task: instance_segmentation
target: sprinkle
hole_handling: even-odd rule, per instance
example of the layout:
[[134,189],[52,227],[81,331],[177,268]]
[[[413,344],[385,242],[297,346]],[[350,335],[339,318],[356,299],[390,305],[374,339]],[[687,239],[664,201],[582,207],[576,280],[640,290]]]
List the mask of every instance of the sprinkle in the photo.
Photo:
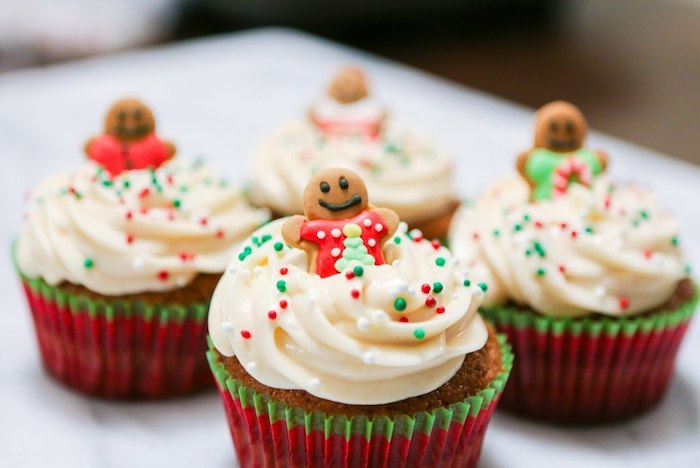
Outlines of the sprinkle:
[[375,231],[377,232],[381,232],[384,228],[384,226],[380,223],[376,223],[374,227]]
[[539,229],[543,227],[545,225],[540,221],[538,220],[534,222],[534,226]]
[[202,217],[199,221],[199,223],[203,226],[207,226],[208,224],[208,219],[206,217]]
[[180,199],[174,199],[172,203],[175,208],[180,208],[182,203]]
[[414,333],[415,338],[420,340],[425,338],[426,334],[424,330],[420,328],[419,328],[415,330]]
[[465,279],[463,282],[463,284],[465,287],[469,287],[471,285],[471,281],[469,279]]
[[573,230],[572,230],[570,234],[571,238],[573,239],[577,238],[578,234],[577,231]]
[[221,324],[221,330],[227,333],[233,330],[233,326],[230,322],[226,321],[223,321]]
[[276,284],[277,289],[281,292],[285,292],[287,288],[286,281],[282,280],[278,280]]
[[563,230],[565,230],[567,228],[568,224],[565,222],[561,222],[560,224],[560,228]]
[[347,271],[345,274],[346,278],[349,280],[353,279],[355,276],[354,272],[352,271]]
[[629,307],[630,303],[630,299],[624,296],[622,296],[618,298],[618,303],[621,310],[625,310]]
[[270,320],[275,320],[277,317],[277,312],[273,310],[270,310],[267,315]]
[[679,237],[677,236],[673,236],[671,239],[671,245],[676,246],[678,246],[680,243]]
[[395,299],[394,303],[394,307],[397,311],[401,311],[400,312],[405,310],[407,306],[407,303],[405,299],[401,297],[399,297]]
[[493,236],[495,237],[499,237],[501,233],[499,229],[494,229],[492,232]]
[[179,258],[184,262],[194,260],[195,255],[191,253],[186,252],[182,252],[179,254]]
[[215,235],[216,238],[218,239],[222,239],[224,236],[224,231],[222,229],[218,229]]
[[486,292],[488,290],[488,286],[485,282],[482,282],[478,283],[479,288],[484,292]]
[[563,274],[566,274],[566,268],[564,264],[559,264],[558,267],[559,272]]
[[337,247],[336,247],[332,249],[331,250],[331,254],[333,257],[337,257],[340,256],[341,252],[341,249]]
[[446,263],[445,258],[441,257],[437,257],[435,260],[435,264],[438,266],[443,267],[445,264]]
[[368,218],[367,218],[363,220],[363,225],[366,227],[370,227],[372,223],[370,219]]
[[526,257],[530,257],[532,254],[532,250],[528,249],[527,248],[524,252],[524,254]]
[[369,328],[369,324],[370,326],[369,320],[365,317],[361,317],[357,319],[356,324],[357,329],[361,331],[367,331]]
[[442,283],[438,282],[434,282],[433,285],[433,290],[435,293],[439,293],[443,290],[443,286]]
[[480,236],[480,234],[476,231],[472,233],[472,239],[475,240],[479,240]]
[[377,243],[376,239],[372,238],[370,238],[367,242],[367,244],[371,247],[375,247]]
[[279,242],[275,242],[275,243],[273,246],[274,250],[278,252],[282,250],[284,246],[283,247],[283,243],[278,241]]
[[425,301],[425,305],[429,307],[434,307],[436,304],[436,300],[434,297],[430,296],[428,297],[427,297]]
[[128,189],[130,186],[130,181],[127,179],[125,179],[122,184],[124,189]]
[[441,305],[436,308],[436,313],[439,314],[443,314],[445,311],[445,307]]
[[399,322],[404,323],[410,322],[409,321],[409,319],[407,317],[403,316],[399,318]]
[[279,271],[280,275],[286,275],[288,272],[288,268],[286,267],[281,267]]
[[251,333],[247,330],[242,330],[240,333],[242,337],[242,338],[246,339],[250,339],[251,337]]
[[362,358],[363,362],[368,365],[374,364],[375,360],[375,354],[370,351],[365,351],[367,352],[363,353]]
[[314,391],[319,389],[320,385],[320,380],[317,378],[312,378],[309,382],[309,386],[310,390]]
[[363,276],[364,272],[363,267],[358,265],[359,266],[355,266],[352,271],[353,272],[355,276],[359,277]]
[[639,211],[639,214],[642,219],[647,219],[649,218],[649,214],[647,210],[642,209],[642,210]]
[[288,305],[288,301],[284,299],[283,299],[279,301],[279,305],[281,309],[287,309]]
[[150,192],[149,188],[145,188],[139,192],[139,196],[140,198],[144,198],[150,195]]
[[164,281],[168,280],[169,276],[169,272],[165,270],[162,270],[158,272],[157,276],[159,280]]
[[399,244],[401,243],[401,238],[397,236],[398,237],[394,237],[393,242],[398,245]]
[[341,233],[340,229],[336,228],[335,228],[331,230],[331,236],[334,238],[339,238],[341,234]]
[[351,297],[355,299],[358,299],[360,296],[360,291],[357,289],[352,289],[351,292]]
[[585,232],[589,234],[591,234],[593,233],[593,229],[592,226],[586,226],[584,229]]
[[126,242],[129,244],[133,243],[134,239],[134,238],[132,234],[126,234]]
[[514,231],[518,232],[522,230],[522,225],[518,224],[515,224],[513,228],[514,230]]
[[649,248],[645,248],[642,252],[644,256],[646,259],[650,259],[652,257],[653,253],[653,251]]
[[131,220],[133,217],[133,213],[130,211],[128,211],[125,213],[125,217],[127,220]]
[[83,263],[85,269],[91,269],[94,265],[94,260],[91,258],[86,258]]
[[533,247],[534,249],[540,257],[545,258],[546,254],[545,250],[540,242],[536,241],[533,242]]
[[431,241],[431,244],[434,249],[437,250],[441,247],[441,244],[439,240],[436,239]]
[[324,231],[320,230],[317,233],[317,238],[322,240],[323,239],[326,237],[326,233]]
[[537,268],[536,273],[537,276],[542,277],[546,274],[546,270],[544,268],[540,267],[541,268]]
[[422,284],[421,289],[421,291],[425,294],[426,294],[430,293],[431,289],[431,287],[429,284],[425,283],[426,284]]
[[528,222],[530,219],[530,215],[526,213],[526,214],[523,215],[523,222]]

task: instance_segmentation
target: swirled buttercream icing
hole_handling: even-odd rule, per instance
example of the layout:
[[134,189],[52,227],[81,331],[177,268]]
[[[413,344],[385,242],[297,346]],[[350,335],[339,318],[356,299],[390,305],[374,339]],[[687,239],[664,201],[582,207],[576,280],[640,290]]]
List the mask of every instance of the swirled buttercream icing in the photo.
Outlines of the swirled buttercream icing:
[[56,175],[47,179],[30,194],[28,211],[16,248],[16,260],[22,273],[31,277],[41,277],[51,285],[66,281],[105,295],[118,295],[154,291],[167,291],[187,285],[198,273],[222,273],[235,250],[235,246],[269,218],[267,211],[250,207],[239,189],[223,180],[211,167],[199,161],[186,162],[179,158],[164,164],[158,168],[127,171],[113,177],[98,165],[89,162],[75,172]]
[[591,187],[575,184],[565,193],[551,200],[528,202],[529,188],[521,178],[510,178],[499,182],[478,199],[466,203],[458,210],[449,233],[450,245],[471,279],[486,282],[489,286],[484,305],[490,306],[513,302],[526,305],[544,314],[555,316],[582,316],[593,312],[613,316],[628,316],[651,310],[667,301],[674,291],[679,281],[687,276],[687,268],[678,244],[679,225],[675,219],[660,209],[652,192],[638,185],[612,183],[602,176]]
[[263,227],[244,245],[219,282],[210,306],[209,331],[216,349],[225,356],[235,356],[251,376],[266,386],[281,389],[302,389],[318,397],[346,404],[383,404],[430,392],[449,380],[461,366],[466,354],[482,349],[489,332],[477,312],[483,292],[479,286],[465,286],[459,267],[448,249],[406,231],[406,225],[402,223],[394,238],[384,245],[384,255],[392,263],[380,265],[350,265],[341,273],[324,278],[309,273],[307,253],[284,244],[280,231],[283,220],[277,220]]
[[362,176],[372,194],[373,203],[394,210],[406,223],[413,224],[431,219],[447,211],[455,197],[451,181],[451,159],[431,142],[411,131],[397,128],[389,123],[377,138],[369,138],[355,135],[329,136],[308,120],[286,125],[266,140],[254,156],[251,187],[251,199],[256,205],[269,207],[281,214],[297,214],[302,212],[301,194],[309,177],[320,169],[327,167],[343,167],[353,170]]

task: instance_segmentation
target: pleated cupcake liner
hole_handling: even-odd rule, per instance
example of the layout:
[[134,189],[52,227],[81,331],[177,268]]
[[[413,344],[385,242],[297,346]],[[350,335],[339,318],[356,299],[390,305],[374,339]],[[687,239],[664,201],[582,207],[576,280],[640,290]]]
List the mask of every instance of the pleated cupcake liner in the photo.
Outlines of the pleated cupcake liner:
[[512,366],[513,356],[504,336],[499,336],[503,370],[487,387],[477,394],[457,403],[430,411],[398,416],[333,415],[288,405],[245,385],[230,375],[213,349],[206,353],[222,399],[234,446],[241,467],[349,467],[472,467],[476,466],[481,450],[482,442],[491,416],[498,402]]
[[509,384],[502,397],[501,408],[526,417],[565,424],[584,424],[620,421],[639,415],[651,409],[661,401],[673,376],[677,353],[698,302],[698,294],[679,308],[635,317],[617,318],[601,317],[565,318],[546,317],[531,311],[507,307],[482,309],[482,315],[494,324],[498,332],[506,334],[517,359]]
[[44,367],[51,376],[71,389],[87,394],[110,399],[154,399],[185,395],[207,388],[213,388],[213,383],[207,363],[203,356],[207,349],[207,316],[208,304],[204,302],[176,305],[149,304],[142,301],[106,297],[98,299],[76,294],[56,286],[52,286],[39,278],[29,278],[19,273],[32,316],[41,358]]

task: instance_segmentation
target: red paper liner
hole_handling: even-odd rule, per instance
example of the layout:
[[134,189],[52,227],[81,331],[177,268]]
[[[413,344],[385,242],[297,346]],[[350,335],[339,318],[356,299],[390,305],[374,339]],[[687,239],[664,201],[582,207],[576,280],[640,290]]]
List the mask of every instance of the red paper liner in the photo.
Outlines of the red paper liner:
[[511,368],[513,357],[504,337],[500,336],[503,369],[489,386],[478,394],[457,403],[431,411],[399,416],[355,416],[333,415],[288,406],[246,386],[229,374],[215,352],[211,351],[207,354],[221,396],[234,445],[241,468],[270,466],[281,467],[405,467],[475,467],[478,461],[485,432],[492,414],[497,404]]
[[501,408],[526,417],[560,423],[596,423],[620,421],[642,414],[657,405],[664,396],[673,374],[676,356],[697,304],[696,297],[676,310],[659,312],[638,317],[618,318],[603,317],[563,318],[545,317],[534,312],[505,307],[482,310],[482,314],[493,323],[498,331],[507,335],[517,359],[509,384],[503,395]]
[[207,348],[206,337],[207,303],[197,303],[178,305],[156,305],[117,299],[97,300],[73,294],[58,287],[50,286],[42,280],[22,277],[23,288],[31,311],[43,366],[51,376],[72,389],[86,394],[113,399],[160,398],[179,396],[212,387],[212,379],[206,360],[202,357]]

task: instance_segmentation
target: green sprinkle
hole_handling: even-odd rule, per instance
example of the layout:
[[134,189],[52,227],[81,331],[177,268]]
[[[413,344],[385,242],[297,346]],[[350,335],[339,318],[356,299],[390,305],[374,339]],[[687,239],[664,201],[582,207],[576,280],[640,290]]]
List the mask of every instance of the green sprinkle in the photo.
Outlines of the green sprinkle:
[[521,231],[522,229],[522,225],[518,224],[515,224],[513,229],[517,232]]
[[524,253],[526,257],[528,257],[532,255],[532,251],[530,249],[526,249]]
[[425,338],[426,334],[424,330],[419,328],[414,331],[414,335],[416,339],[420,339],[418,340]]
[[592,226],[589,225],[584,228],[584,231],[589,234],[592,234],[593,232],[593,230]]
[[179,208],[181,205],[181,200],[177,199],[174,199],[173,201],[173,205],[175,208]]
[[182,185],[179,187],[179,191],[182,193],[186,193],[188,191],[188,187],[186,185]]
[[276,284],[277,289],[281,292],[285,292],[287,289],[286,281],[282,280],[278,280]]
[[441,257],[437,257],[435,261],[436,265],[442,267],[444,266],[446,262],[445,258]]
[[641,209],[643,210],[640,210],[639,214],[643,219],[647,219],[649,218],[649,214],[647,210]]
[[262,236],[261,240],[261,244],[263,244],[267,242],[272,239],[272,235],[268,234],[266,234]]
[[403,311],[407,308],[407,303],[405,299],[401,297],[399,297],[395,299],[394,304],[394,308],[398,311]]
[[637,219],[633,220],[631,224],[632,224],[632,226],[636,228],[637,227],[638,227],[640,223],[639,220],[635,220]]
[[246,246],[242,252],[240,253],[238,257],[240,261],[242,261],[252,253],[252,249],[250,246]]
[[387,142],[385,146],[385,150],[389,153],[398,153],[399,151],[399,146],[392,142]]
[[273,246],[275,250],[276,251],[278,252],[282,250],[284,246],[283,243],[278,241],[279,242],[275,242]]
[[465,287],[469,287],[471,285],[471,281],[469,279],[465,279],[463,282],[463,284]]
[[91,258],[86,258],[83,263],[85,268],[87,269],[91,269],[94,265],[94,260]]
[[481,282],[477,285],[483,290],[481,291],[486,292],[488,289],[488,285],[486,283],[482,282]]
[[688,276],[692,273],[692,269],[690,265],[691,264],[686,264],[684,270],[686,275]]
[[440,293],[443,289],[443,284],[439,282],[434,282],[433,285],[433,289],[434,293]]
[[362,266],[355,266],[353,269],[353,273],[356,277],[360,277],[363,275],[364,271]]
[[495,237],[499,237],[501,233],[499,229],[494,229],[493,232],[493,236]]
[[523,217],[523,221],[526,222],[530,220],[530,215],[528,214],[524,214]]
[[395,242],[393,243],[400,244],[401,242],[401,238],[397,236],[398,237],[394,237],[393,241]]
[[124,189],[128,189],[130,186],[130,181],[127,179],[126,178],[123,182],[123,185]]
[[678,246],[680,242],[678,236],[673,236],[671,239],[671,244],[674,246]]
[[546,270],[543,268],[541,267],[536,270],[536,275],[540,277],[544,276],[546,274]]
[[533,247],[539,256],[544,258],[546,255],[546,253],[541,243],[537,241],[534,241],[533,243]]
[[103,179],[101,182],[103,186],[108,187],[113,185],[112,181],[108,179]]

